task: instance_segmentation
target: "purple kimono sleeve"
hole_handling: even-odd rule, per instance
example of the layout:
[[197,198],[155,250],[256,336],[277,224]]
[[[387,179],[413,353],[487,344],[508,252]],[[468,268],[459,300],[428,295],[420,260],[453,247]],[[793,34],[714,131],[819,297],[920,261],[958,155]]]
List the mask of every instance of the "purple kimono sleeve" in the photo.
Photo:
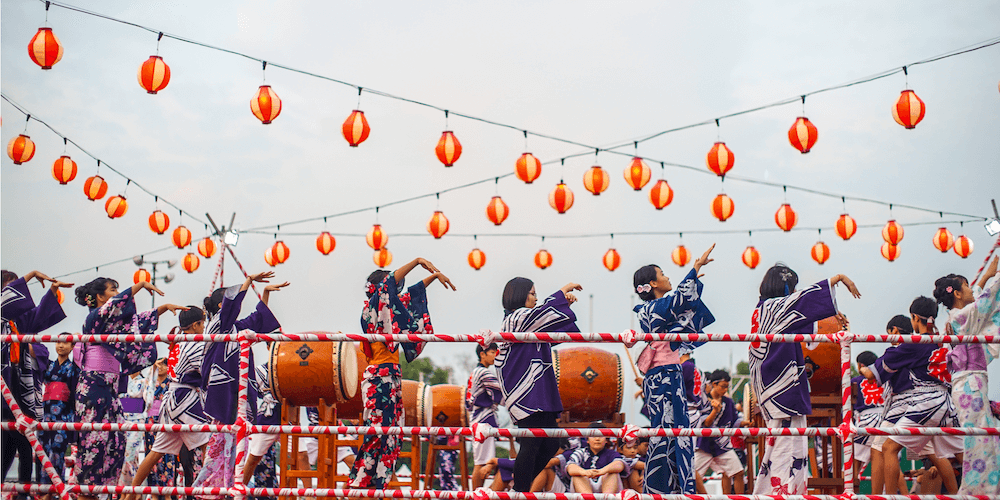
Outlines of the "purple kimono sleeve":
[[241,285],[235,285],[225,290],[219,312],[219,317],[220,333],[226,334],[230,332],[235,324],[241,311],[242,303],[246,293],[247,292],[240,289]]
[[[280,324],[264,302],[258,302],[255,311],[250,314],[245,318],[235,321],[234,325],[237,331],[250,330],[259,333],[270,333],[280,328]],[[230,330],[222,330],[227,332]]]
[[894,374],[901,370],[917,365],[922,364],[926,365],[927,361],[926,353],[920,352],[926,350],[919,344],[901,344],[886,349],[883,355],[877,359],[870,368],[875,377],[876,381],[880,386],[889,379],[893,378]]
[[771,299],[761,302],[769,304],[768,308],[773,314],[771,321],[777,328],[759,332],[760,333],[796,333],[803,332],[807,327],[815,332],[815,322],[837,315],[838,310],[836,304],[835,291],[830,285],[829,280],[823,280],[783,297]]

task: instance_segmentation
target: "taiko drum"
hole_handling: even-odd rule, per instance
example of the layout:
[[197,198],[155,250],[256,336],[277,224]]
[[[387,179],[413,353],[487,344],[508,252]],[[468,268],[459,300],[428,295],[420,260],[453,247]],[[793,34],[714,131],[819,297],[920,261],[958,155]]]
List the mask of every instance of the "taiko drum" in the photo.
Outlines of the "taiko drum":
[[270,371],[269,376],[272,393],[279,401],[283,400],[289,404],[299,406],[317,406],[321,398],[328,404],[347,402],[359,395],[358,349],[353,342],[303,342],[274,342],[270,350]]
[[[836,343],[822,342],[812,343],[802,342],[802,347],[811,395],[841,394],[840,350],[840,345]],[[840,323],[835,316],[816,322],[816,334],[829,334],[836,333],[842,330]]]
[[610,420],[621,411],[624,383],[621,361],[618,355],[601,349],[590,347],[574,347],[555,350],[553,354],[553,365],[557,379],[561,402],[565,411],[569,412],[570,421],[587,421]]
[[458,385],[441,384],[432,386],[426,386],[423,390],[423,407],[424,421],[421,425],[447,427],[468,427],[468,418],[465,405],[465,398],[466,388]]

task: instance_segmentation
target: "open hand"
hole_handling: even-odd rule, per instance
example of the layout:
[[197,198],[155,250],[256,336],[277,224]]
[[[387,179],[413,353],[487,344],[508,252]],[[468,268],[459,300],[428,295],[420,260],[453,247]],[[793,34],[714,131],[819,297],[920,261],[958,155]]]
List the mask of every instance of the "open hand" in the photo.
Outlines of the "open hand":
[[176,317],[178,311],[185,311],[189,309],[188,307],[171,304],[166,304],[161,307],[167,311],[172,312]]
[[439,269],[426,259],[422,258],[418,258],[417,263],[426,270],[431,273],[438,273]]
[[702,256],[697,259],[694,264],[694,267],[697,272],[701,267],[715,260],[709,257],[715,246],[713,242],[712,246],[703,253]]
[[254,282],[267,283],[269,279],[273,277],[275,273],[272,271],[268,271],[260,273],[247,276],[247,279]]
[[582,291],[582,286],[579,284],[571,282],[563,286],[560,290],[567,294],[572,291],[576,290],[577,291]]
[[578,301],[577,297],[574,294],[570,293],[566,292],[568,293],[564,293],[566,299],[569,304],[572,304]]
[[264,291],[269,292],[279,291],[280,289],[290,285],[291,284],[287,281],[279,284],[271,284],[267,285],[264,289]]
[[51,287],[52,289],[61,288],[67,288],[72,287],[75,285],[72,283],[65,283],[58,280],[52,280],[52,284]]
[[854,282],[847,277],[842,275],[842,281],[848,289],[851,294],[854,298],[860,298],[861,295]]
[[157,295],[162,296],[166,295],[159,289],[154,285],[148,282],[142,282],[143,284],[143,288],[144,288],[149,291],[151,295],[154,293],[159,294]]
[[436,273],[438,281],[440,281],[445,288],[450,288],[454,291],[458,290],[457,289],[450,279],[442,273],[438,271]]

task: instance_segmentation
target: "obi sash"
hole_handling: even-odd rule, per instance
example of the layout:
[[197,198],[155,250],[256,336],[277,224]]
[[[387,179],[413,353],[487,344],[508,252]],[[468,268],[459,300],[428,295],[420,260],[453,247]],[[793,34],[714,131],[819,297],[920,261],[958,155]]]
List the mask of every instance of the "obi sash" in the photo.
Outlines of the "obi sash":
[[120,402],[122,409],[123,413],[132,413],[134,414],[143,412],[145,408],[145,403],[143,399],[139,398],[124,397],[120,398]]
[[158,399],[151,402],[147,410],[147,415],[150,417],[159,417],[162,401]]
[[92,345],[84,347],[82,343],[78,343],[74,350],[74,360],[83,360],[82,365],[77,361],[82,370],[94,372],[121,373],[121,364],[109,350],[99,345]]
[[49,382],[45,387],[43,397],[43,401],[56,401],[69,402],[71,398],[71,395],[69,387],[65,382],[55,381],[53,382]]

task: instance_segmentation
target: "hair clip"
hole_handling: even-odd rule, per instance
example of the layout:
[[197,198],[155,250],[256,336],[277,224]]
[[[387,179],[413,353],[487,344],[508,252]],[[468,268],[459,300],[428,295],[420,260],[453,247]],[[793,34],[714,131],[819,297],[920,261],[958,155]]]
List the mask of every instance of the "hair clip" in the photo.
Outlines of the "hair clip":
[[647,293],[651,291],[652,289],[651,285],[647,283],[648,284],[638,285],[636,288],[637,293]]

